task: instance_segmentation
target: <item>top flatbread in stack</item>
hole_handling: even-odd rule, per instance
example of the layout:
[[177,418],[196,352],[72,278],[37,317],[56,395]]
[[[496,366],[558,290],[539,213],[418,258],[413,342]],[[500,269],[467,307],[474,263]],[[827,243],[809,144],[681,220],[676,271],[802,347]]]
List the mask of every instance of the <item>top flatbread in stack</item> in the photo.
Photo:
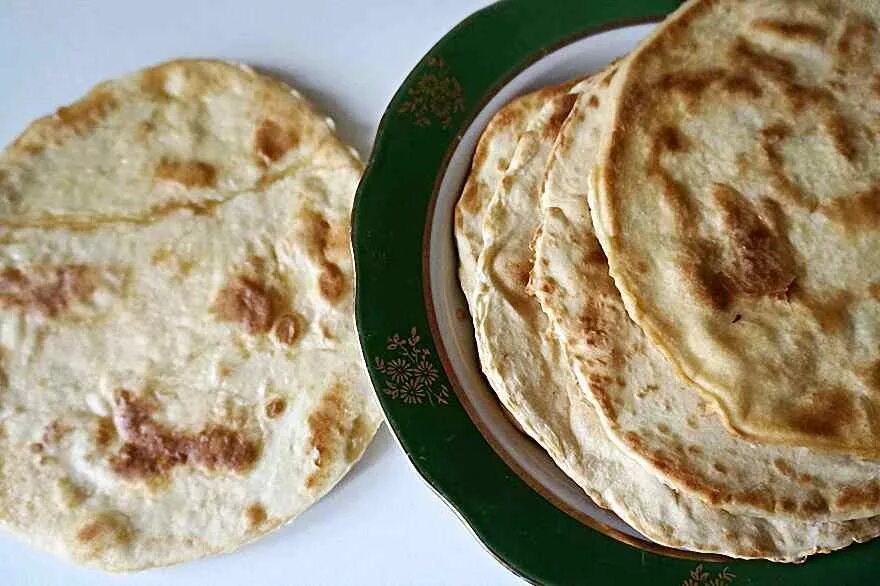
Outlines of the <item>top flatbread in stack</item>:
[[291,519],[332,487],[362,453],[381,420],[357,347],[352,306],[353,275],[349,247],[349,212],[362,166],[313,108],[291,89],[242,67],[210,61],[178,61],[100,85],[84,99],[31,126],[0,158],[0,339],[3,375],[0,403],[0,524],[51,551],[106,569],[128,570],[173,563],[235,548]]
[[[630,315],[683,375],[719,407],[732,430],[756,440],[880,457],[880,208],[878,139],[880,34],[880,3],[868,1],[730,1],[691,2],[633,55],[622,70],[613,93],[618,104],[606,131],[602,157],[590,201],[599,238]],[[868,494],[856,496],[877,503],[880,486],[874,481]]]

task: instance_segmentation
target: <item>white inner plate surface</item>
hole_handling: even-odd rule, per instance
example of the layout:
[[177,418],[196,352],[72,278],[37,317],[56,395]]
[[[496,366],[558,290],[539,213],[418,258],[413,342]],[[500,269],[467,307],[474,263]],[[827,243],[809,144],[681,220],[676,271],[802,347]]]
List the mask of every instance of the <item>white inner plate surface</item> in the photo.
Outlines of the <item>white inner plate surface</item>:
[[598,506],[556,466],[544,450],[513,425],[480,370],[471,320],[459,317],[470,315],[458,279],[458,262],[453,233],[454,208],[469,172],[472,158],[479,137],[493,115],[513,98],[549,85],[553,85],[601,70],[612,60],[628,52],[656,26],[651,24],[621,28],[585,37],[548,54],[522,71],[501,88],[472,121],[451,156],[436,198],[429,242],[429,283],[440,340],[461,392],[465,394],[472,407],[470,414],[484,434],[508,462],[512,462],[529,478],[540,485],[540,491],[577,516],[585,516],[637,539],[647,539],[609,511]]

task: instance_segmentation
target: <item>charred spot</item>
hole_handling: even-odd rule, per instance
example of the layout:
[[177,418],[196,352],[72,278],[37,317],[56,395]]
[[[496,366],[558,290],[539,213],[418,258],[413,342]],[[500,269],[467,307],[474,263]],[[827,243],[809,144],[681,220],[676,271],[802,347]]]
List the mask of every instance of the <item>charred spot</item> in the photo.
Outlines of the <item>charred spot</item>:
[[154,174],[155,179],[174,182],[188,188],[206,188],[215,186],[217,178],[217,169],[211,164],[204,161],[195,160],[181,161],[163,158],[156,167]]
[[41,314],[50,317],[55,317],[67,309],[73,302],[87,300],[95,290],[96,270],[84,265],[71,264],[58,266],[32,266],[20,268],[11,267],[0,270],[0,308],[14,308]]
[[129,391],[123,389],[116,392],[115,403],[119,431],[124,443],[109,459],[110,469],[124,478],[132,480],[157,481],[165,478],[175,466],[196,465],[211,471],[225,470],[241,474],[251,469],[259,458],[261,447],[259,440],[249,436],[243,431],[219,424],[210,424],[197,432],[179,431],[155,420],[153,416],[156,406],[148,399],[136,397]]
[[282,158],[286,153],[297,145],[299,141],[297,134],[291,128],[285,128],[275,121],[270,119],[265,119],[256,130],[254,139],[256,152],[270,162],[275,162]]
[[598,108],[600,104],[600,101],[598,97],[594,94],[589,97],[588,103],[589,107],[593,108],[594,109]]
[[149,213],[155,217],[167,216],[180,211],[187,211],[197,216],[207,216],[211,214],[221,202],[213,200],[189,201],[184,201],[176,200],[170,200],[151,206]]

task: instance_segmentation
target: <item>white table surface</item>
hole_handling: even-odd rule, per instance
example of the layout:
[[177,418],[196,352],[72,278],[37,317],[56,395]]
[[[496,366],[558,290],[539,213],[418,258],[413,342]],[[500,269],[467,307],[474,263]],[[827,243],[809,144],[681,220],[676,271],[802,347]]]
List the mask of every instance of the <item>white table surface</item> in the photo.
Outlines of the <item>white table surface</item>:
[[[273,0],[258,1],[170,0],[85,2],[81,0],[0,0],[0,143],[8,144],[31,120],[77,98],[99,81],[178,56],[203,56],[237,60],[272,71],[298,87],[337,121],[340,134],[367,157],[381,113],[407,73],[431,46],[456,23],[487,2],[479,0]],[[0,585],[48,585],[159,584],[164,585],[359,584],[514,584],[520,582],[496,562],[418,476],[383,427],[360,464],[331,493],[292,524],[232,554],[127,576],[113,576],[69,565],[0,533]]]

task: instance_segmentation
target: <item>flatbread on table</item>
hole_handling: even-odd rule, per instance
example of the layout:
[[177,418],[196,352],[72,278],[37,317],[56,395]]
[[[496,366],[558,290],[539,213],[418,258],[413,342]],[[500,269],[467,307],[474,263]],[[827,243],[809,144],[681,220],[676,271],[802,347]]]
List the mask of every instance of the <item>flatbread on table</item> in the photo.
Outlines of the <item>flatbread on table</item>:
[[361,455],[382,420],[358,348],[353,316],[353,272],[349,240],[349,214],[362,163],[335,136],[329,123],[292,89],[246,68],[219,62],[188,60],[168,63],[101,85],[81,101],[33,124],[0,158],[0,504],[0,525],[42,547],[79,562],[117,571],[164,565],[231,550],[289,521],[328,491]]

